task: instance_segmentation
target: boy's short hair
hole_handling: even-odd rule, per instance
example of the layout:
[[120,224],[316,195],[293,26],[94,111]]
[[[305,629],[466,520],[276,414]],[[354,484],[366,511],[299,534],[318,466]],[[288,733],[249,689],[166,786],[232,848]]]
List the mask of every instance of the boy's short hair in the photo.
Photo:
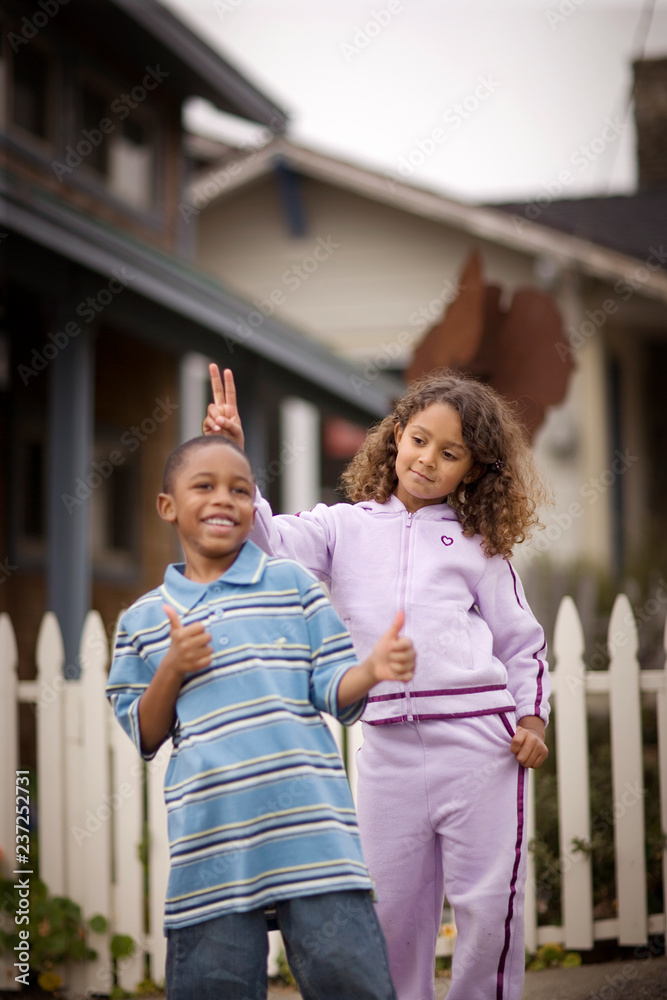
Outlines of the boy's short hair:
[[254,474],[248,457],[244,450],[231,439],[217,435],[203,435],[185,441],[172,450],[166,459],[163,476],[162,493],[172,493],[175,478],[187,454],[196,447],[209,447],[215,445],[222,445],[230,447],[235,450],[245,458],[248,464],[251,477],[254,482]]

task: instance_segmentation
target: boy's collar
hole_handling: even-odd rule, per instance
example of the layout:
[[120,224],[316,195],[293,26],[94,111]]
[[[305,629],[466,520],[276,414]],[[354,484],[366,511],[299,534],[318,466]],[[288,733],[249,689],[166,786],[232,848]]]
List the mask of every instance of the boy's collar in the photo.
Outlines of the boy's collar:
[[203,597],[210,588],[219,588],[221,583],[237,585],[251,585],[256,583],[262,576],[268,557],[255,543],[248,539],[244,543],[235,561],[218,579],[206,583],[192,580],[184,575],[184,563],[172,564],[167,567],[164,582],[160,589],[170,604],[183,611],[192,609]]

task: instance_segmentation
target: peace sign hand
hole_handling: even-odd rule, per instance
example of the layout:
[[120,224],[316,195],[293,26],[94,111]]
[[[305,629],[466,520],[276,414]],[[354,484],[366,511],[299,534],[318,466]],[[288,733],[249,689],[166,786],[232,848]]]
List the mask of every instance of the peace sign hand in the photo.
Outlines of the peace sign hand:
[[244,448],[244,434],[237,406],[236,390],[232,370],[224,369],[224,384],[217,364],[211,362],[209,369],[214,403],[208,404],[207,413],[202,425],[202,431],[204,435],[217,434],[227,437],[240,447]]

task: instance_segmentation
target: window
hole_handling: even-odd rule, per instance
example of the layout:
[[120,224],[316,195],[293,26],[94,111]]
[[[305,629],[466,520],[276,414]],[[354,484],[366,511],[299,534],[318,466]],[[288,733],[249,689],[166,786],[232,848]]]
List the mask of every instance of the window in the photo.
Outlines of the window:
[[5,44],[2,63],[3,79],[0,89],[0,118],[6,127],[37,150],[43,150],[45,145],[52,151],[55,137],[55,64],[52,54],[35,40],[30,46],[23,46],[15,52],[9,44]]
[[103,182],[110,193],[135,208],[147,210],[152,208],[154,200],[156,157],[156,120],[148,108],[140,106],[126,95],[120,95],[95,80],[85,77],[82,82],[80,94],[80,129],[72,144],[86,169],[93,172]]
[[50,66],[48,56],[35,48],[22,50],[14,56],[13,64],[14,68],[11,107],[11,119],[13,123],[41,139],[47,140],[51,138],[48,105]]
[[[89,471],[72,491],[72,495],[90,505],[91,549],[95,570],[107,574],[123,574],[135,571],[137,562],[139,503],[139,462],[117,450],[117,439],[98,438],[94,447],[95,458]],[[29,422],[21,426],[16,447],[17,465],[17,489],[14,495],[14,517],[17,528],[16,539],[17,550],[12,557],[28,562],[42,563],[47,553],[48,515],[47,445],[44,425]]]
[[97,438],[94,450],[95,454],[89,481],[92,490],[91,521],[92,555],[96,571],[113,574],[131,571],[136,568],[139,533],[139,465],[135,458],[119,450],[117,437]]

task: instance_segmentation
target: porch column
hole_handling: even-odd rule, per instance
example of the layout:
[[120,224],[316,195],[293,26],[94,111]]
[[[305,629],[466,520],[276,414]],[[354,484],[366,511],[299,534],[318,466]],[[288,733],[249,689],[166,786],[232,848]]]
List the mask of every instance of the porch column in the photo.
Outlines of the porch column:
[[208,370],[209,359],[202,354],[191,352],[182,357],[180,363],[180,443],[202,435],[202,423],[205,415],[209,397],[209,384],[210,378]]
[[289,397],[281,402],[280,410],[281,428],[281,443],[278,463],[281,486],[282,512],[291,513],[312,509],[320,499],[321,486],[320,431],[320,415],[317,407],[301,398]]
[[[78,653],[81,630],[92,599],[92,559],[90,533],[90,506],[94,488],[92,474],[94,419],[94,355],[91,330],[83,329],[77,336],[73,336],[51,362],[48,440],[48,553],[47,592],[48,606],[57,616],[62,630],[66,660],[65,675],[71,677],[79,674]],[[75,316],[76,300],[61,301],[55,317],[56,329],[61,330]]]

